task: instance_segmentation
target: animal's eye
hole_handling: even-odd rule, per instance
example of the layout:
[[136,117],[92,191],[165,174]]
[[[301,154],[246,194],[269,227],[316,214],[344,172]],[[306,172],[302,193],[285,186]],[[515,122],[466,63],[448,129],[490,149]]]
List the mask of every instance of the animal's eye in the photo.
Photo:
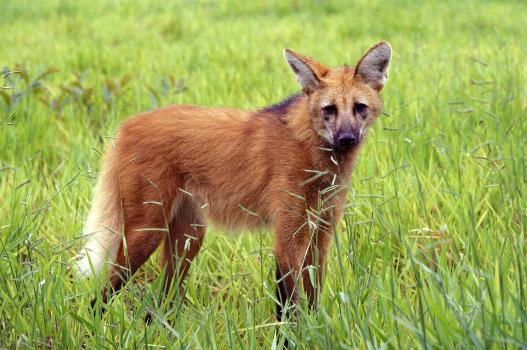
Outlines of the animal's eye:
[[356,103],[355,102],[354,107],[355,114],[362,114],[367,111],[368,106],[366,104],[362,103]]
[[325,121],[329,120],[330,117],[336,115],[337,113],[337,107],[334,105],[328,105],[321,108]]

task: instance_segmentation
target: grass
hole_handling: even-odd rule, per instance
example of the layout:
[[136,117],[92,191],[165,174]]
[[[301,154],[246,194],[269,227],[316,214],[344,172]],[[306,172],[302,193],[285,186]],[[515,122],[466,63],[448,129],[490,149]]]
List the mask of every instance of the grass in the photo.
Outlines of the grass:
[[[526,78],[527,7],[524,2],[489,1],[397,2],[293,1],[249,2],[237,1],[102,1],[1,1],[0,6],[0,104],[0,348],[207,348],[279,348],[286,338],[298,348],[341,349],[354,348],[527,348],[527,97]],[[389,82],[384,91],[385,113],[371,132],[352,179],[348,208],[332,246],[318,314],[309,314],[301,307],[297,323],[277,324],[274,315],[274,263],[271,232],[231,235],[210,229],[201,253],[194,263],[187,282],[186,300],[175,294],[170,303],[160,298],[160,269],[152,259],[114,301],[104,317],[93,315],[88,305],[103,281],[75,281],[70,274],[72,258],[83,243],[79,240],[104,144],[128,115],[171,103],[255,108],[270,104],[299,89],[280,52],[284,46],[314,56],[329,65],[353,64],[362,52],[381,38],[390,41],[394,50]],[[142,322],[147,306],[154,311],[154,322],[148,326]]]

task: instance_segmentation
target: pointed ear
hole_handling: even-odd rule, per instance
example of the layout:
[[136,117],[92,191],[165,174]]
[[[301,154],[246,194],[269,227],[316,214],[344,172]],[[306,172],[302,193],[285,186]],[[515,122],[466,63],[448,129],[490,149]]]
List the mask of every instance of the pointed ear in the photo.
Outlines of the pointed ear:
[[283,53],[286,60],[295,74],[299,84],[304,92],[304,93],[308,94],[319,88],[322,84],[320,78],[324,76],[327,73],[328,69],[321,64],[310,58],[296,53],[288,49],[284,49]]
[[392,52],[390,44],[386,42],[379,42],[367,51],[365,55],[360,59],[356,66],[354,75],[359,77],[367,84],[368,84],[379,92],[384,86],[387,81],[387,72],[391,59],[391,52]]

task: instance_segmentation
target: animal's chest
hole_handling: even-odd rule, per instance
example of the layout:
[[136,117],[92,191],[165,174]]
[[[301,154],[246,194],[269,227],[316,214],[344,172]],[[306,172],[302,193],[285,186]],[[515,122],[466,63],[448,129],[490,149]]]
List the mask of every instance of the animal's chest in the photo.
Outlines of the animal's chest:
[[345,201],[349,186],[349,174],[341,174],[328,172],[328,173],[306,186],[305,198],[307,199],[308,207],[315,209],[315,208],[324,212],[328,210],[340,210]]

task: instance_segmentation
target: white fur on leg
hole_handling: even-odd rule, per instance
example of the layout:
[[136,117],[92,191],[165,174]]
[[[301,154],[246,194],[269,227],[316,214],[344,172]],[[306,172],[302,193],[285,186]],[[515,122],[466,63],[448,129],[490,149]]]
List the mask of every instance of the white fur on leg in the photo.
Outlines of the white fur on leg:
[[103,271],[105,264],[115,262],[118,250],[122,240],[120,220],[121,213],[118,187],[107,181],[109,173],[104,173],[95,189],[95,193],[91,209],[85,226],[84,235],[88,240],[86,244],[79,254],[80,260],[77,262],[76,269],[80,276],[88,277],[93,274],[97,275]]
[[103,271],[105,264],[114,262],[117,254],[117,251],[121,242],[121,235],[104,228],[102,230],[95,232],[87,232],[85,236],[91,235],[88,242],[80,252],[81,258],[77,264],[77,270],[80,275],[86,277],[99,274]]

